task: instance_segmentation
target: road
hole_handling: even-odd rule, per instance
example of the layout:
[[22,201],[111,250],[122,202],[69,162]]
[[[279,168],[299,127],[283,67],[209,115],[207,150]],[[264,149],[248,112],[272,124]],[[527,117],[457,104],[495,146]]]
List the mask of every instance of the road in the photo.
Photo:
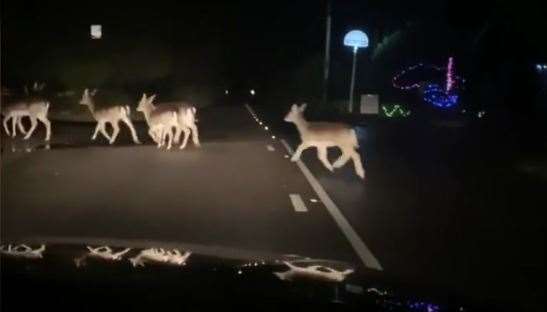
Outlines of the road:
[[[149,141],[143,145],[133,145],[126,130],[117,142],[110,147],[102,137],[92,144],[89,139],[93,130],[93,124],[72,124],[54,123],[53,138],[48,151],[37,141],[5,140],[2,169],[2,236],[4,241],[14,241],[29,237],[52,237],[107,238],[180,242],[283,254],[294,254],[360,263],[351,246],[320,202],[314,203],[309,200],[317,198],[309,183],[296,166],[285,157],[286,151],[279,140],[273,140],[253,119],[243,106],[217,108],[200,112],[201,148],[196,148],[190,143],[186,150],[159,151],[145,136],[144,124],[137,124],[140,137]],[[289,194],[300,195],[305,205],[307,212],[296,211],[290,199]]]
[[[190,144],[186,150],[158,151],[146,137],[144,124],[136,124],[140,137],[146,141],[143,145],[132,145],[127,129],[122,129],[120,140],[110,147],[102,137],[96,142],[90,142],[93,124],[54,123],[50,149],[44,149],[40,140],[23,141],[4,138],[2,144],[2,241],[14,241],[30,237],[113,238],[180,242],[283,254],[293,254],[346,261],[373,269],[383,269],[382,273],[397,280],[485,301],[517,303],[521,306],[536,308],[545,288],[539,278],[544,272],[544,226],[538,215],[540,207],[547,207],[546,199],[538,195],[546,180],[516,170],[505,157],[494,163],[488,154],[470,143],[462,150],[453,149],[459,139],[452,131],[425,135],[416,140],[416,133],[395,128],[394,133],[371,125],[368,139],[361,142],[363,157],[366,161],[367,179],[364,183],[347,166],[331,174],[322,167],[311,150],[304,152],[302,164],[291,163],[282,139],[293,149],[298,142],[294,127],[282,122],[282,112],[253,106],[264,125],[259,125],[244,106],[222,106],[203,110],[199,113],[202,147],[198,149]],[[308,168],[327,197],[319,195],[312,182],[303,174],[302,167]],[[306,212],[291,203],[290,194],[301,196]],[[448,138],[442,145],[436,136]]]

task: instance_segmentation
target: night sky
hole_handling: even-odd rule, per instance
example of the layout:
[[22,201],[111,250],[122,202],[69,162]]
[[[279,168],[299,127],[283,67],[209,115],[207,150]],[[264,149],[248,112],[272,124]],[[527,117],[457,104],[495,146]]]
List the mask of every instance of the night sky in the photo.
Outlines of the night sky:
[[[120,81],[131,81],[137,74],[127,68],[135,69],[142,66],[144,71],[156,71],[152,76],[179,82],[230,86],[239,84],[260,86],[268,84],[269,78],[279,79],[311,63],[320,75],[324,44],[326,1],[166,1],[144,2],[106,1],[35,1],[3,0],[2,5],[2,76],[4,84],[12,85],[35,79],[54,80],[60,75],[56,69],[84,63],[105,62],[90,67],[103,67],[111,69],[108,75]],[[369,34],[372,46],[366,52],[371,53],[377,43],[390,33],[413,23],[421,25],[430,33],[424,34],[424,39],[399,51],[406,54],[390,62],[394,68],[421,59],[444,60],[448,54],[467,56],[473,48],[470,44],[484,28],[494,34],[481,58],[460,64],[465,70],[472,64],[478,68],[492,60],[493,66],[509,56],[532,62],[543,59],[544,44],[537,39],[545,24],[536,5],[539,1],[522,2],[490,1],[468,4],[457,1],[439,1],[429,0],[415,1],[375,0],[361,1],[333,1],[332,56],[334,86],[347,84],[347,71],[351,64],[351,51],[342,45],[343,34],[354,28],[361,28]],[[103,24],[103,40],[89,40],[89,28],[91,24]],[[367,66],[370,55],[360,59],[360,66]],[[393,70],[385,66],[385,76],[391,75]],[[516,36],[517,40],[510,40],[509,34]],[[430,49],[438,44],[439,49]]]

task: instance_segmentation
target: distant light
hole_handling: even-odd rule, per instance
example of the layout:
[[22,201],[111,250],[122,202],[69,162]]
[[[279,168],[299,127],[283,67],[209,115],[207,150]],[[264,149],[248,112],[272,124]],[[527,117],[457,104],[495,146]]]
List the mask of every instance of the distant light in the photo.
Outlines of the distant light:
[[229,94],[229,90],[226,89],[224,93],[227,95]]
[[261,122],[259,122],[259,125],[263,125],[263,123]]
[[264,130],[268,130],[270,129],[266,126],[265,125]]
[[255,91],[256,90],[252,89],[250,90],[250,94],[254,96],[255,95]]
[[277,138],[275,137],[277,136],[273,135],[270,137],[275,140]]
[[102,25],[91,25],[90,31],[91,37],[91,39],[101,39],[102,37]]

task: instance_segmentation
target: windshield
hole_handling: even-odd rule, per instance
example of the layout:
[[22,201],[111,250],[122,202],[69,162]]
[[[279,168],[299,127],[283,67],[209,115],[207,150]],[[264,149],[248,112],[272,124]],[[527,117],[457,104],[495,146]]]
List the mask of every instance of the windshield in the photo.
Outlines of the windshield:
[[137,241],[142,247],[160,248],[151,242],[217,248],[341,261],[407,285],[494,304],[513,304],[528,310],[541,310],[544,287],[539,277],[545,273],[545,227],[541,212],[547,204],[543,191],[547,188],[547,59],[541,3],[502,1],[469,4],[451,0],[435,1],[194,1],[116,2],[99,0],[75,2],[3,0],[1,6],[1,83],[2,87],[1,188],[1,245],[26,243],[35,249],[53,242],[75,242],[95,248],[114,245],[117,252]]

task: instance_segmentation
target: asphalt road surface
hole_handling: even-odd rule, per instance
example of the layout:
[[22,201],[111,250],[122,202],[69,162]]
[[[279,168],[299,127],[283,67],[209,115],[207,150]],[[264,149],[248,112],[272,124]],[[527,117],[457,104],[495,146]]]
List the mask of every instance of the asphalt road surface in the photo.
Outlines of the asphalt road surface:
[[[145,144],[137,146],[131,142],[127,129],[122,128],[122,137],[111,147],[102,136],[92,144],[89,139],[93,130],[93,124],[54,124],[52,142],[47,150],[39,140],[27,141],[6,139],[3,144],[2,167],[2,236],[4,241],[21,241],[28,237],[108,238],[178,242],[236,248],[282,254],[290,254],[360,263],[351,246],[321,203],[309,201],[318,197],[299,169],[285,157],[286,151],[281,143],[257,125],[244,106],[217,108],[200,112],[201,148],[196,148],[190,143],[185,150],[174,149],[170,151],[158,150],[145,135],[144,124],[137,124],[138,131]],[[296,211],[289,194],[300,196],[306,211]]]
[[[538,215],[539,207],[547,207],[545,199],[535,196],[545,184],[545,179],[509,170],[504,162],[488,167],[485,162],[467,164],[464,152],[450,150],[450,141],[443,147],[434,146],[435,138],[425,136],[416,147],[410,132],[400,145],[381,145],[391,140],[370,134],[361,144],[367,177],[365,183],[356,177],[350,164],[331,175],[317,160],[313,149],[304,152],[302,164],[291,163],[284,141],[292,149],[299,141],[293,126],[283,124],[281,113],[255,108],[259,124],[245,106],[222,106],[199,111],[201,148],[195,148],[190,141],[186,150],[159,151],[149,140],[143,123],[136,124],[143,145],[134,145],[123,125],[119,140],[111,147],[102,136],[95,142],[90,141],[94,124],[53,123],[52,141],[47,148],[40,139],[44,136],[43,128],[29,141],[2,137],[2,242],[21,241],[30,237],[93,239],[122,239],[179,242],[283,254],[292,254],[345,261],[373,269],[404,283],[436,288],[440,291],[495,302],[510,302],[536,309],[545,288],[539,278],[544,272],[544,226]],[[303,171],[309,170],[313,178],[307,177]],[[471,176],[469,169],[481,172]]]

